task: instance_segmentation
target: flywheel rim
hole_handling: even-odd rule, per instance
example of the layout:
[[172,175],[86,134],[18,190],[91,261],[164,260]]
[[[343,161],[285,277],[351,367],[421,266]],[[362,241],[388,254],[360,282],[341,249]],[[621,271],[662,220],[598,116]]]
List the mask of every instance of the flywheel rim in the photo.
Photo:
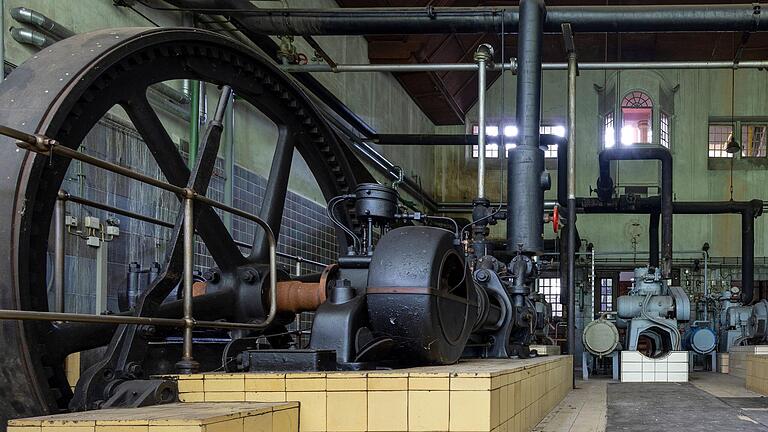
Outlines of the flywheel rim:
[[[203,30],[184,28],[139,29],[132,28],[104,30],[75,36],[49,47],[17,68],[2,85],[3,124],[30,132],[43,133],[75,148],[102,116],[95,107],[114,106],[98,98],[101,80],[117,79],[121,75],[116,66],[127,67],[136,78],[146,79],[139,72],[164,59],[169,63],[177,62],[177,69],[168,71],[160,81],[189,78],[238,87],[220,74],[227,68],[237,72],[241,87],[256,88],[244,82],[249,79],[285,102],[282,114],[293,113],[302,125],[302,136],[297,148],[308,164],[326,198],[353,190],[358,182],[369,181],[370,175],[360,168],[359,162],[346,157],[347,150],[338,141],[310,100],[298,86],[258,53],[231,39]],[[3,262],[7,276],[0,284],[0,307],[9,309],[48,310],[44,271],[35,276],[31,270],[43,266],[55,195],[66,172],[68,161],[53,160],[51,167],[47,157],[18,151],[10,139],[1,139],[0,150],[5,155],[0,162],[2,189],[0,200],[6,220],[11,222],[12,229],[1,230],[0,240],[9,245],[10,259]],[[51,330],[49,323],[0,321],[0,335],[14,345],[0,362],[0,379],[7,381],[4,391],[27,394],[23,399],[0,404],[0,420],[3,426],[8,418],[53,412],[64,406],[69,395],[69,387],[61,365],[46,365],[46,346],[40,343]],[[248,98],[250,92],[244,89],[240,94],[257,108],[259,103]],[[24,371],[17,380],[9,376],[10,370],[18,374],[20,369]]]

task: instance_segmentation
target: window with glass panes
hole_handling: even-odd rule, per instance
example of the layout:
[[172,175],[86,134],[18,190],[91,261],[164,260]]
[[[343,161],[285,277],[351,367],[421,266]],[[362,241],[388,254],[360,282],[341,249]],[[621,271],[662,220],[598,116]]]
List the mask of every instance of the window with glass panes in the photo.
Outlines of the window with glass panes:
[[669,148],[670,146],[670,117],[666,113],[662,112],[660,118],[660,143],[662,147]]
[[609,278],[600,278],[600,307],[599,312],[608,312],[613,311],[613,298],[614,294],[613,289],[613,279]]
[[561,287],[560,284],[560,278],[540,278],[537,280],[538,292],[543,295],[546,301],[551,304],[553,316],[563,317],[563,308],[560,302]]
[[733,132],[733,128],[731,124],[724,124],[710,123],[708,130],[708,158],[728,158],[733,157],[733,155],[725,151],[728,138]]
[[605,114],[603,118],[603,128],[604,148],[610,148],[614,147],[615,143],[614,115],[612,111]]
[[[517,126],[508,124],[503,127],[501,137],[498,126],[492,125],[486,126],[486,158],[497,158],[500,156],[499,151],[499,145],[503,140],[505,151],[505,156],[508,156],[508,151],[516,146],[516,138],[518,134]],[[561,125],[544,125],[540,127],[540,134],[550,134],[565,137],[565,127]],[[545,158],[557,158],[557,145],[549,145],[545,152]],[[479,145],[472,145],[472,158],[477,158],[479,154]],[[473,125],[472,130],[472,135],[476,135],[480,132],[478,125]]]
[[764,124],[742,124],[741,131],[741,137],[742,157],[766,157],[766,134],[768,130],[768,125]]

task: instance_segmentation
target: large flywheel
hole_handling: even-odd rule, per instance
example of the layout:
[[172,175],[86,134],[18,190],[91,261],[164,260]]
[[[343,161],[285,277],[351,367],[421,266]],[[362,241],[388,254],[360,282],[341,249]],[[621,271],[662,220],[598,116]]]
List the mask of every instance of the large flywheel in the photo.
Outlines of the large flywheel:
[[[242,44],[210,32],[187,28],[137,29],[108,29],[75,36],[47,48],[17,68],[0,87],[0,124],[54,138],[64,145],[76,149],[98,121],[114,106],[120,106],[127,114],[168,182],[184,186],[191,173],[147,97],[148,86],[165,81],[192,79],[231,87],[237,96],[263,112],[280,130],[260,216],[278,233],[293,153],[297,150],[308,165],[326,199],[353,191],[357,183],[371,181],[370,175],[337,139],[305,93],[266,59]],[[7,258],[0,261],[0,309],[49,311],[45,273],[50,224],[56,198],[71,160],[20,151],[9,138],[0,141],[0,212],[4,224],[0,232],[0,243]],[[0,354],[0,425],[10,418],[31,416],[65,409],[72,395],[63,368],[63,356],[82,348],[83,325],[29,321],[0,321],[0,339],[5,342]],[[216,212],[205,206],[197,217],[197,231],[221,272],[236,271],[244,265],[263,263],[264,240],[257,236],[251,255],[244,257]],[[347,240],[343,234],[338,236],[342,248]]]

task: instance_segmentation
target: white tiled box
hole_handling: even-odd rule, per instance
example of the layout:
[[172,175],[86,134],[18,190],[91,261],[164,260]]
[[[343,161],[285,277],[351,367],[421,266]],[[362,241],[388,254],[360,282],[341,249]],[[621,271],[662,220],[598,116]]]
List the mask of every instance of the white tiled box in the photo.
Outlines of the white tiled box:
[[649,358],[637,351],[621,351],[621,382],[688,382],[688,351],[674,351],[667,354],[666,356],[658,358]]

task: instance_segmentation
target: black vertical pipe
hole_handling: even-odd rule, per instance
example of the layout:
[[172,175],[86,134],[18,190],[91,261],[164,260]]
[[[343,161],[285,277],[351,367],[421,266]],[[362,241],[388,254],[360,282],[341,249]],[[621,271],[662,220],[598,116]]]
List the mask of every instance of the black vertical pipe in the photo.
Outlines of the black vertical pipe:
[[599,155],[599,168],[600,176],[597,182],[598,196],[601,202],[610,202],[613,194],[613,181],[610,175],[610,161],[615,160],[660,160],[662,176],[661,183],[661,218],[662,232],[661,236],[662,262],[662,275],[666,278],[670,278],[672,259],[672,242],[673,236],[672,223],[673,217],[672,158],[668,149],[661,147],[619,147],[602,150]]
[[741,228],[742,254],[742,279],[741,294],[742,304],[747,305],[753,304],[755,300],[754,297],[754,226],[755,212],[753,206],[746,206],[742,212]]
[[658,268],[659,264],[659,232],[660,212],[651,212],[650,217],[648,230],[649,240],[649,264],[651,267]]
[[564,139],[557,142],[557,201],[560,206],[564,207],[568,206],[567,180],[568,166],[568,147],[569,145],[568,140]]
[[516,112],[519,135],[518,147],[510,151],[508,161],[508,204],[507,243],[509,251],[527,254],[537,254],[543,250],[543,197],[542,176],[544,172],[544,154],[539,145],[541,98],[541,57],[543,33],[543,22],[545,15],[544,3],[540,0],[522,0],[520,4],[520,26],[518,38],[518,70]]

